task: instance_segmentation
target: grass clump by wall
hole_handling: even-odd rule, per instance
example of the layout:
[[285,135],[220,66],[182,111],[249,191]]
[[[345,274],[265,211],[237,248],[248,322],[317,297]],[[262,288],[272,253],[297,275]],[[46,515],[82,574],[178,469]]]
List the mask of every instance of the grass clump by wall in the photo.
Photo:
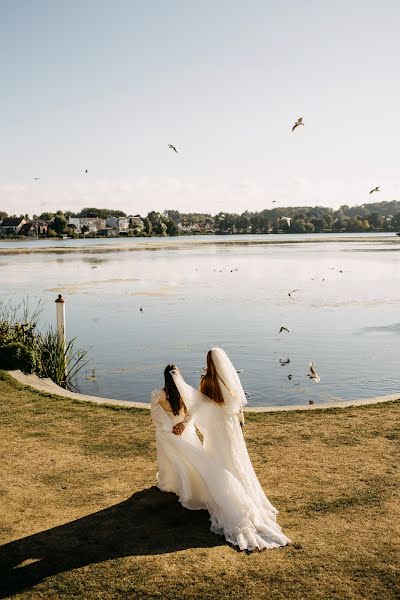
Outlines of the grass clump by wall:
[[77,349],[75,345],[75,338],[64,342],[60,340],[55,330],[51,328],[44,332],[39,329],[38,322],[44,303],[40,300],[35,307],[31,309],[28,300],[23,300],[18,306],[0,301],[0,369],[9,370],[19,369],[25,373],[34,373],[41,377],[48,377],[63,388],[74,389],[74,380],[79,371],[87,364],[86,358],[87,350]]

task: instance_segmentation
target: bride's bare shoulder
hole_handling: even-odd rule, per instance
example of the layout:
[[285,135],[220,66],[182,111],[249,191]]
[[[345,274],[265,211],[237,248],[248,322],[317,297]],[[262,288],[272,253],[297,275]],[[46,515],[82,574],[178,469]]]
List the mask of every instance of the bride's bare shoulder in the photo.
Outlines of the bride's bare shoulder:
[[171,411],[171,409],[166,397],[165,391],[162,389],[155,389],[151,394],[151,405],[153,408],[158,404],[167,411]]

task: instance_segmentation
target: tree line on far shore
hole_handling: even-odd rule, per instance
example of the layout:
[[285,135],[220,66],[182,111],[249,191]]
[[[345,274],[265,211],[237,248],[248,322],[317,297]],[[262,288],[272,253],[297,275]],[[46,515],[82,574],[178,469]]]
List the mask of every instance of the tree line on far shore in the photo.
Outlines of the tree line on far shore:
[[[143,225],[130,228],[124,235],[149,236],[172,236],[190,234],[235,234],[294,233],[360,232],[379,231],[400,231],[400,201],[393,200],[376,203],[369,203],[358,206],[341,205],[338,210],[322,206],[308,207],[276,207],[263,210],[259,212],[246,211],[240,214],[223,212],[213,215],[205,213],[182,213],[176,210],[166,210],[162,212],[151,211],[145,217],[141,217]],[[47,221],[49,237],[68,234],[74,235],[68,224],[69,217],[89,218],[126,217],[126,212],[104,208],[87,207],[76,213],[69,211],[45,212],[39,215],[33,215],[33,220]],[[5,212],[0,211],[0,220],[8,216]],[[282,217],[289,217],[290,223],[286,221]]]

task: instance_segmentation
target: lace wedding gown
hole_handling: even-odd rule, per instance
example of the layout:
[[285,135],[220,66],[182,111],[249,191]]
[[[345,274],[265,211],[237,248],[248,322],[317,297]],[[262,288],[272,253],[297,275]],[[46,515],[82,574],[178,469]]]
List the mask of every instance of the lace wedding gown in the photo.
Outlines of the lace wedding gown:
[[157,483],[160,490],[175,493],[184,507],[194,510],[207,509],[207,490],[196,466],[203,458],[204,449],[196,433],[192,419],[188,420],[182,435],[177,435],[172,432],[172,428],[186,417],[183,409],[178,415],[174,415],[171,408],[167,409],[168,403],[164,390],[154,390],[151,397],[151,415],[156,428],[156,438],[157,454],[159,469],[157,475]]
[[269,501],[260,484],[250,459],[240,423],[243,414],[242,407],[248,402],[236,370],[223,349],[219,348],[212,348],[211,352],[213,361],[220,383],[220,387],[224,402],[220,405],[202,395],[190,394],[194,401],[204,404],[200,410],[188,405],[192,413],[196,413],[195,424],[203,436],[203,445],[206,452],[211,458],[217,461],[237,478],[254,501],[274,516],[278,515],[278,510]]
[[270,549],[285,545],[291,541],[282,532],[272,512],[263,507],[247,493],[239,480],[206,453],[195,432],[192,419],[188,422],[182,436],[172,434],[172,427],[183,418],[183,414],[175,417],[172,412],[166,411],[160,403],[166,395],[162,390],[152,393],[152,417],[156,426],[157,452],[159,466],[158,485],[161,490],[175,492],[183,506],[192,509],[206,508],[210,515],[211,531],[224,536],[228,542],[238,546],[241,550]]

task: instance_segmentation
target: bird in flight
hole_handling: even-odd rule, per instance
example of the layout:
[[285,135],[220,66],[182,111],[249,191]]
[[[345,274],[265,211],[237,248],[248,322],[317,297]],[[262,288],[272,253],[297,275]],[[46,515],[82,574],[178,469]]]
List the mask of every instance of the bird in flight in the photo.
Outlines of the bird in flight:
[[299,117],[295,123],[292,128],[292,133],[297,127],[301,126],[304,126],[303,119],[302,117]]
[[309,365],[309,375],[308,373],[309,378],[314,380],[316,384],[317,383],[320,382],[320,378],[315,369],[313,365],[313,362],[310,362]]
[[289,292],[288,291],[288,296],[291,297],[291,295],[295,292],[300,291],[299,289],[295,289],[293,290]]
[[168,148],[172,149],[172,151],[173,149],[175,153],[179,153],[178,152],[175,146],[171,144],[168,144]]
[[280,334],[283,331],[290,332],[292,331],[288,328],[284,326],[281,326],[279,332]]
[[36,181],[40,180],[40,178],[38,177],[34,177],[35,182]]
[[273,204],[276,203],[276,200],[273,200],[272,202]]
[[141,306],[140,309],[139,309],[141,313],[143,313],[143,309]]
[[376,187],[372,189],[369,193],[370,194],[374,193],[375,192],[380,192],[381,190],[380,191],[380,186],[376,186]]
[[282,220],[286,221],[287,224],[290,228],[292,218],[287,217],[283,216],[278,220],[282,221]]
[[88,169],[85,169],[85,174],[88,174]]

